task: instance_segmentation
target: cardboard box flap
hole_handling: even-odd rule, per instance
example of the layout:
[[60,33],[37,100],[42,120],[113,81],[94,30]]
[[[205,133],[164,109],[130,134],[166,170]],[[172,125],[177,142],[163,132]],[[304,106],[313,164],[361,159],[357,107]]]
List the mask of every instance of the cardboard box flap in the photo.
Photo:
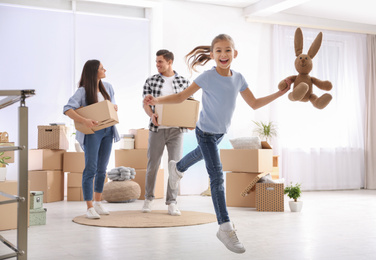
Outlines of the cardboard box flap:
[[259,174],[249,183],[245,189],[241,194],[241,196],[245,197],[255,186],[258,181],[264,176],[268,174],[269,173],[264,172]]
[[272,147],[270,145],[267,141],[261,141],[262,150],[263,149],[272,149]]

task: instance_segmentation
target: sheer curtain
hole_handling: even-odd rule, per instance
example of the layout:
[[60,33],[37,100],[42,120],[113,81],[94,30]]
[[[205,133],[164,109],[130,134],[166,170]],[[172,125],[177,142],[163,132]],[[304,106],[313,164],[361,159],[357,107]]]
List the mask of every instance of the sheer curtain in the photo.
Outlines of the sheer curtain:
[[[366,35],[331,31],[323,31],[323,40],[320,50],[313,60],[313,69],[309,74],[319,79],[332,81],[333,89],[329,92],[333,97],[331,103],[322,110],[315,109],[310,102],[284,102],[274,109],[274,117],[278,119],[279,132],[278,145],[281,167],[281,174],[285,179],[287,184],[298,182],[302,184],[302,189],[307,190],[358,189],[364,186],[364,150],[365,102]],[[282,79],[288,76],[297,74],[294,65],[295,56],[294,45],[294,35],[296,28],[276,25],[274,29],[274,54],[275,58],[274,69],[274,80],[277,84]],[[307,53],[311,44],[320,31],[314,29],[302,28],[304,40],[303,53]],[[313,85],[313,93],[319,96],[325,93]]]
[[376,126],[375,113],[375,109],[376,93],[375,89],[376,81],[376,69],[375,65],[376,57],[376,35],[367,35],[367,54],[368,59],[367,74],[367,118],[366,127],[367,125],[366,134],[366,170],[365,187],[368,189],[376,189],[376,150],[376,143],[375,132]]

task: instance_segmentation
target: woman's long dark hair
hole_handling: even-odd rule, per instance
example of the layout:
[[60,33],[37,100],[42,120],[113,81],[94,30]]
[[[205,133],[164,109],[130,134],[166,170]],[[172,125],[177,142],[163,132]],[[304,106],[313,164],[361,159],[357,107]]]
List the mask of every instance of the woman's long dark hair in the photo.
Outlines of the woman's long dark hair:
[[[100,65],[100,61],[98,60],[88,60],[84,65],[81,77],[79,84],[79,87],[81,87],[85,88],[87,105],[90,105],[98,102],[97,86],[98,74],[98,70]],[[105,88],[101,80],[99,80],[99,90],[103,96],[105,100],[110,100],[110,97]]]

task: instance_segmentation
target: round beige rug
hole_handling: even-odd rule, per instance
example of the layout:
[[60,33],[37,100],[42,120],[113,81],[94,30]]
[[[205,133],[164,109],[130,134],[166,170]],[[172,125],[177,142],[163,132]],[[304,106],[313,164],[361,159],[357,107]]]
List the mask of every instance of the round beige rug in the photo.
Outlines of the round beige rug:
[[167,213],[167,210],[154,210],[150,213],[143,213],[137,209],[132,211],[110,211],[110,215],[101,215],[101,219],[89,219],[84,215],[78,216],[73,219],[73,222],[84,225],[107,227],[130,228],[144,228],[167,227],[187,226],[204,224],[216,222],[216,218],[215,214],[190,211],[181,211],[181,216],[172,216]]

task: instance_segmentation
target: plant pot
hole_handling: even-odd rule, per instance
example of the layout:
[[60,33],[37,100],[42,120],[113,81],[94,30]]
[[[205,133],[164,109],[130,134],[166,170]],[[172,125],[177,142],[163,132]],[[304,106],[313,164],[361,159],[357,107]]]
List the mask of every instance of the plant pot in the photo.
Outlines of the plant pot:
[[0,167],[0,181],[5,181],[6,179],[7,168],[5,167]]
[[291,212],[300,212],[302,208],[303,204],[303,202],[301,201],[296,201],[298,202],[293,201],[289,201],[289,205]]
[[77,142],[76,141],[75,146],[76,152],[83,152],[83,151],[79,143]]

